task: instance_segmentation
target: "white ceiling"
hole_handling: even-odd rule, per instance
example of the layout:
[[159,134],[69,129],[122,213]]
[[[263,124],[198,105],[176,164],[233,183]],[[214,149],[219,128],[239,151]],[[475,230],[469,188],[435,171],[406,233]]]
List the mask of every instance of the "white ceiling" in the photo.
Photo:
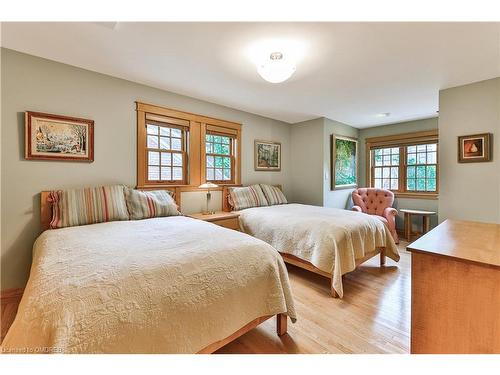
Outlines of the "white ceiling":
[[[383,124],[435,116],[438,109],[438,91],[442,89],[500,76],[500,23],[121,23],[108,22],[104,23],[2,23],[2,46],[16,50],[182,94],[292,123],[322,116],[361,128]],[[306,52],[290,80],[280,84],[270,84],[261,79],[246,52],[253,43],[269,38],[286,39],[304,45]],[[390,111],[390,117],[380,118],[375,115]]]

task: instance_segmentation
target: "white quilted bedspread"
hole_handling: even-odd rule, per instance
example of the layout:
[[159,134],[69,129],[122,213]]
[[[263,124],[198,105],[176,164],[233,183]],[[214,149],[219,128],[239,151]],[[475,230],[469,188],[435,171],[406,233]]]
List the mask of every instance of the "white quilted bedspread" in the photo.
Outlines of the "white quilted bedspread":
[[3,343],[3,352],[33,352],[46,351],[72,353],[193,353],[216,341],[224,339],[257,317],[285,313],[295,320],[295,312],[286,269],[280,256],[271,246],[250,236],[209,223],[185,217],[170,217],[137,221],[115,222],[45,231],[35,242],[31,274],[15,320]]
[[298,204],[285,204],[272,206],[251,208],[240,211],[240,225],[245,232],[268,243],[280,252],[291,254],[309,262],[321,270],[333,274],[333,285],[339,296],[343,297],[342,275],[354,270],[356,260],[362,258],[368,253],[374,251],[379,247],[385,247],[387,256],[396,261],[400,258],[397,248],[388,229],[380,220],[372,216],[357,212],[340,209]]

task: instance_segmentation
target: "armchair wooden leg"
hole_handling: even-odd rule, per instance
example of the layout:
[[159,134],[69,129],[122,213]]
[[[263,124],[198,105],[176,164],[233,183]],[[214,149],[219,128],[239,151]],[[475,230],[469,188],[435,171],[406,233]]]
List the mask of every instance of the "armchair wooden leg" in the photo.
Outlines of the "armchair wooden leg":
[[386,260],[385,249],[382,249],[380,252],[380,265],[381,267],[385,265],[386,264]]
[[287,333],[287,315],[283,314],[277,314],[277,334],[278,336],[282,336]]

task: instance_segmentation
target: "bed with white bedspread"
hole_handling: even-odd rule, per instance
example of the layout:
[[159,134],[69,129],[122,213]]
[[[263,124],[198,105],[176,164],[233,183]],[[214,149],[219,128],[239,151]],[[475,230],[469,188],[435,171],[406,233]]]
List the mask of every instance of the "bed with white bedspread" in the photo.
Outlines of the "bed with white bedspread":
[[[238,211],[241,228],[247,233],[270,244],[284,256],[285,260],[294,264],[294,258],[298,266],[307,266],[307,262],[315,267],[319,273],[332,278],[332,293],[343,297],[342,275],[354,270],[358,264],[379,253],[396,261],[400,258],[397,248],[387,227],[378,219],[366,214],[340,209],[298,204],[284,204],[269,206],[248,208]],[[291,255],[293,258],[286,258]]]
[[31,272],[16,318],[2,344],[4,352],[35,352],[45,350],[68,353],[194,353],[202,351],[213,343],[223,340],[257,318],[286,313],[293,321],[296,317],[286,268],[280,256],[269,244],[241,233],[187,217],[176,216],[134,221],[119,221],[45,231],[35,242]]

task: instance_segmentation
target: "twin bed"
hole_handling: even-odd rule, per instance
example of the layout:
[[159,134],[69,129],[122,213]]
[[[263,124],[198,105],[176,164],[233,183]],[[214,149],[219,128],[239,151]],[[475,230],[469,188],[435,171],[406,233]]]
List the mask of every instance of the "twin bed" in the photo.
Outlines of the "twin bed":
[[[202,221],[180,216],[109,222],[44,231],[35,242],[31,272],[16,318],[3,343],[4,351],[16,352],[19,348],[33,352],[96,353],[211,353],[276,315],[278,335],[286,334],[288,317],[295,322],[296,314],[287,271],[283,260],[331,278],[332,294],[342,296],[342,275],[353,270],[361,262],[380,253],[382,263],[386,255],[397,261],[399,256],[389,232],[381,222],[359,213],[304,205],[286,204],[240,210],[240,226],[251,236]],[[47,192],[41,192],[41,221],[46,230],[52,214]],[[224,209],[228,210],[227,198],[228,192],[224,189]]]
[[[278,204],[267,206],[247,208],[239,211],[240,228],[246,233],[264,241],[280,252],[285,262],[321,275],[330,279],[330,289],[332,297],[343,297],[342,276],[374,256],[380,255],[380,266],[384,265],[386,256],[397,262],[400,258],[397,248],[388,228],[379,220],[370,215],[346,210],[299,204]],[[232,208],[230,201],[230,188],[224,188],[223,193],[223,209],[230,212]],[[274,186],[281,191],[281,185]]]

